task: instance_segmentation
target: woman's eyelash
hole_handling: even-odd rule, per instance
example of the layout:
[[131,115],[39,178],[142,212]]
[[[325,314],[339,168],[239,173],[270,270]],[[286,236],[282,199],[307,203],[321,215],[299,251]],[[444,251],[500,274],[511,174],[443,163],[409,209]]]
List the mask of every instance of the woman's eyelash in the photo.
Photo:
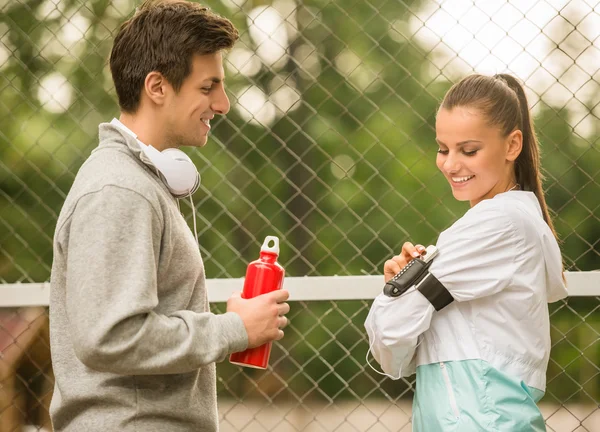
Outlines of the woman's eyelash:
[[[467,156],[473,156],[479,151],[477,150],[473,150],[471,151],[463,151],[462,153]],[[449,150],[438,149],[437,152],[437,153],[445,155],[449,153]]]

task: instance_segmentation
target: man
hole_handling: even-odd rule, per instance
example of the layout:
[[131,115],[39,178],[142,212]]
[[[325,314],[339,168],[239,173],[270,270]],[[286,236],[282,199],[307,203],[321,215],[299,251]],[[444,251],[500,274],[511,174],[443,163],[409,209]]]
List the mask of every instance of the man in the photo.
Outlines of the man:
[[[209,312],[203,264],[196,241],[178,209],[176,198],[194,193],[197,171],[188,171],[191,164],[176,147],[205,145],[213,116],[226,114],[230,107],[223,85],[222,51],[231,48],[239,35],[231,23],[196,4],[184,1],[146,2],[117,32],[109,63],[121,108],[121,119],[99,125],[99,145],[81,168],[61,212],[55,232],[50,307],[52,357],[56,383],[50,411],[55,431],[218,431],[215,362],[223,360],[228,354],[282,338],[289,308],[287,291],[280,291],[244,300],[237,292],[228,301],[226,314],[216,315]],[[181,178],[191,173],[194,177],[190,186],[182,188]]]

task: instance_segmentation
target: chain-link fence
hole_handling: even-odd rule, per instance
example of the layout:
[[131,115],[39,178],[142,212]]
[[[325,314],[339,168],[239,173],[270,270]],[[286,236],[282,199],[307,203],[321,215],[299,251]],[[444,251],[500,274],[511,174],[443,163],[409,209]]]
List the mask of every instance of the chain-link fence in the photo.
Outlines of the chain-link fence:
[[[467,209],[454,200],[435,164],[434,118],[439,101],[452,82],[473,71],[492,73],[509,71],[525,82],[542,146],[548,205],[554,212],[567,270],[587,271],[600,269],[600,118],[600,13],[597,1],[513,1],[289,0],[263,1],[225,0],[204,2],[236,24],[242,39],[224,59],[232,111],[213,125],[214,134],[205,150],[189,152],[202,174],[202,190],[196,194],[200,241],[208,278],[241,277],[265,235],[276,234],[283,240],[281,261],[290,276],[316,276],[378,274],[384,261],[408,239],[428,245]],[[131,0],[0,0],[0,283],[29,283],[49,280],[54,226],[61,206],[79,167],[97,143],[97,125],[119,114],[106,60],[117,27],[136,7]],[[392,382],[365,369],[366,340],[363,325],[369,301],[292,302],[291,324],[283,342],[275,344],[269,372],[242,369],[226,364],[219,365],[219,396],[222,431],[410,431],[411,380]],[[548,391],[541,404],[550,431],[600,431],[600,298],[584,296],[551,305],[553,352],[548,373]],[[50,429],[47,410],[53,385],[44,308],[0,309],[0,431],[17,430],[22,423]],[[223,312],[223,304],[214,304],[214,310]]]

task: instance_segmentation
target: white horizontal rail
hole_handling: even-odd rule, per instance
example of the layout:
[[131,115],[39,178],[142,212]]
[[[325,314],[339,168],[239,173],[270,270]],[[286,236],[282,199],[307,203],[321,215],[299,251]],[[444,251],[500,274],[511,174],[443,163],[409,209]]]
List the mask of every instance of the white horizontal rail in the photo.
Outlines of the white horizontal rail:
[[[382,291],[383,279],[381,275],[376,276],[367,275],[361,276],[285,277],[284,286],[290,293],[290,301],[356,300],[371,300]],[[0,284],[0,307],[41,306],[47,306],[49,302],[50,283],[22,283],[20,284]],[[565,272],[570,296],[600,296],[600,271],[590,271],[586,272]],[[243,278],[229,278],[225,279],[207,279],[209,302],[225,302],[233,292],[242,290],[243,284]]]

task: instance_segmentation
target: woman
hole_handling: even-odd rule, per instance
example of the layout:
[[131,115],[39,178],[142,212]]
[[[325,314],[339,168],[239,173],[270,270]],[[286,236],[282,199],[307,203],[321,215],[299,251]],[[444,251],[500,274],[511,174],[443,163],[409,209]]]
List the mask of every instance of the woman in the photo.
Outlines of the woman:
[[[566,297],[560,251],[542,191],[538,146],[523,88],[513,76],[501,74],[491,77],[476,75],[469,76],[451,88],[443,100],[436,119],[436,139],[439,145],[437,166],[447,179],[457,200],[470,202],[471,209],[440,236],[436,245],[439,251],[429,270],[455,300],[438,312],[422,293],[413,288],[398,297],[390,297],[380,294],[375,300],[365,323],[373,355],[387,374],[395,379],[416,373],[416,388],[413,406],[413,431],[546,431],[544,421],[536,404],[544,394],[550,347],[549,314],[547,304]],[[405,243],[400,254],[384,263],[384,277],[386,282],[425,250],[422,246]]]

